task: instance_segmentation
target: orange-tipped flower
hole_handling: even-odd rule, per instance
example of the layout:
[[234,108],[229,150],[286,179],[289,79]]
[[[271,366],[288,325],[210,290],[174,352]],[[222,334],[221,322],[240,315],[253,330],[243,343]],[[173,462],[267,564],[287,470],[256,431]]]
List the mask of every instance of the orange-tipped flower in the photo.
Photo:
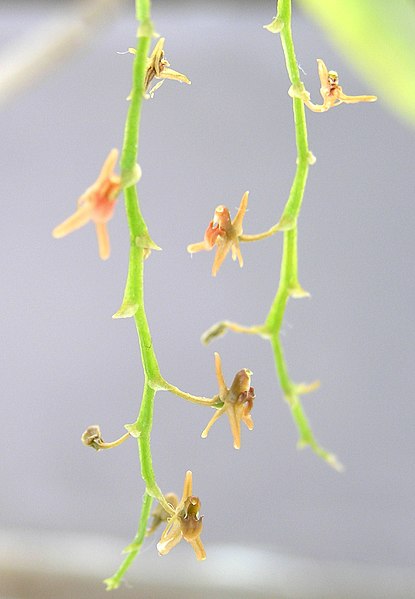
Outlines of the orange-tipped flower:
[[112,218],[114,211],[117,197],[121,189],[121,177],[113,172],[118,158],[118,149],[112,149],[106,159],[99,175],[94,184],[90,186],[78,200],[78,208],[76,212],[55,228],[52,233],[55,238],[59,238],[63,237],[87,224],[91,220],[95,223],[100,257],[104,260],[108,259],[110,252],[110,243],[106,223]]
[[245,192],[241,200],[238,212],[232,222],[228,208],[222,205],[216,207],[213,219],[209,224],[205,232],[204,241],[187,246],[187,251],[192,254],[204,250],[210,250],[216,245],[217,249],[212,269],[212,276],[216,276],[219,269],[227,254],[232,250],[232,256],[233,260],[237,259],[241,268],[244,264],[239,245],[239,238],[243,232],[242,224],[247,208],[249,192]]

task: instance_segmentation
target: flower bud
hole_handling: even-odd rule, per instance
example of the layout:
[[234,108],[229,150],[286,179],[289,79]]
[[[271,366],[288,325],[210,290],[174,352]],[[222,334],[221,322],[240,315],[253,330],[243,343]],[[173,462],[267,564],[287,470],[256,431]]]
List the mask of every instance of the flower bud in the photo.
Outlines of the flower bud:
[[82,443],[86,446],[90,446],[94,448],[94,449],[98,451],[101,449],[100,445],[103,441],[101,434],[100,427],[97,425],[90,425],[81,436]]

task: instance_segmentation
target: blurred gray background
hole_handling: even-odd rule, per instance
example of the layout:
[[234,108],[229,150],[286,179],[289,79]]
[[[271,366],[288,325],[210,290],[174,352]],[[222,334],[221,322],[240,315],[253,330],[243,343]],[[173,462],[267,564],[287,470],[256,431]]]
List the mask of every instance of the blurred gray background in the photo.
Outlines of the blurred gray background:
[[[297,433],[278,386],[270,345],[258,338],[230,334],[206,348],[199,343],[199,335],[214,322],[227,318],[249,325],[264,320],[278,284],[282,236],[242,247],[245,263],[243,270],[228,259],[215,279],[210,276],[213,254],[187,255],[186,244],[200,240],[217,204],[224,203],[234,212],[244,191],[250,189],[250,209],[245,220],[245,233],[261,232],[279,220],[295,170],[295,148],[289,86],[279,39],[261,28],[275,15],[275,2],[152,2],[156,30],[166,38],[166,55],[172,66],[192,79],[191,87],[168,81],[143,108],[139,160],[144,173],[140,188],[141,205],[153,239],[164,249],[145,262],[147,313],[162,373],[170,382],[194,394],[211,395],[217,392],[212,353],[219,350],[228,383],[239,368],[250,367],[257,396],[253,413],[255,431],[243,430],[241,451],[233,451],[228,422],[222,417],[205,441],[199,437],[212,413],[164,392],[157,395],[152,440],[156,477],[163,491],[180,492],[186,468],[194,471],[194,492],[201,496],[206,549],[215,542],[235,542],[250,547],[271,546],[291,555],[385,565],[411,566],[415,560],[414,484],[413,317],[414,131],[378,103],[339,107],[323,115],[307,112],[310,146],[318,161],[310,172],[299,225],[299,279],[313,298],[290,301],[283,328],[285,350],[291,376],[298,381],[322,380],[321,389],[303,401],[320,444],[336,453],[347,468],[340,476],[308,450],[296,451]],[[132,63],[131,55],[119,54],[135,43],[136,26],[132,1],[113,7],[110,17],[52,65],[46,77],[39,77],[2,104],[0,113],[2,188],[1,250],[2,294],[2,398],[0,448],[0,528],[55,530],[118,535],[126,545],[134,535],[143,491],[135,443],[131,441],[114,451],[96,453],[81,446],[80,435],[88,424],[100,423],[105,440],[115,438],[136,418],[143,379],[133,320],[111,320],[121,301],[128,262],[128,234],[122,200],[109,226],[113,253],[107,263],[99,261],[94,230],[90,225],[62,240],[53,240],[50,230],[74,210],[77,197],[93,182],[109,149],[122,143]],[[377,93],[355,75],[314,23],[296,9],[293,24],[297,55],[307,87],[317,101],[319,86],[315,59],[320,57],[339,72],[347,94]],[[61,17],[69,5],[15,3],[0,6],[1,48],[19,39],[18,47],[31,54],[30,36],[53,15]],[[114,545],[114,568],[121,547]]]

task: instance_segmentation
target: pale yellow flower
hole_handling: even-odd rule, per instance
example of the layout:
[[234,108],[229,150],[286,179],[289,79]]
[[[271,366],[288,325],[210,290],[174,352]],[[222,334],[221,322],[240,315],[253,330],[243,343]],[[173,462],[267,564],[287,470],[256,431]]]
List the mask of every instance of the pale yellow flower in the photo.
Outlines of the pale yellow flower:
[[341,86],[338,84],[339,80],[337,71],[328,70],[322,59],[317,59],[319,76],[321,85],[320,92],[323,99],[323,104],[317,105],[311,102],[309,93],[303,89],[297,93],[291,87],[289,93],[295,97],[299,97],[304,101],[305,105],[315,112],[324,112],[343,103],[373,102],[377,100],[376,96],[369,95],[351,96],[344,93]]
[[[161,86],[165,79],[170,79],[179,81],[187,84],[191,84],[191,82],[185,75],[170,68],[170,63],[165,59],[164,52],[164,48],[165,38],[159,38],[159,39],[152,52],[151,56],[148,58],[144,84],[144,90],[152,97],[157,89]],[[154,78],[161,80],[152,89],[148,91],[150,84]],[[129,52],[136,55],[136,50],[133,48],[129,48]]]

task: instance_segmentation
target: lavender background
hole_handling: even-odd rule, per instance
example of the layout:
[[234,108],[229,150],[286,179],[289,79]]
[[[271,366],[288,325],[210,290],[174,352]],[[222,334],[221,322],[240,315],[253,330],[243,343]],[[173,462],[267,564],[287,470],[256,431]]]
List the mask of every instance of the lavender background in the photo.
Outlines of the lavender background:
[[[215,280],[210,277],[212,254],[187,255],[186,244],[200,240],[216,205],[223,202],[234,211],[244,190],[250,189],[250,209],[245,221],[246,233],[261,232],[279,219],[295,170],[294,134],[286,71],[278,38],[260,28],[274,16],[274,2],[153,2],[156,30],[166,37],[166,54],[173,67],[191,78],[191,87],[168,81],[144,107],[139,159],[144,175],[139,187],[142,209],[154,240],[164,249],[146,262],[146,305],[154,343],[164,377],[189,392],[211,395],[216,392],[212,353],[219,350],[228,382],[240,367],[250,367],[257,396],[253,414],[255,431],[243,431],[241,451],[233,450],[228,424],[223,418],[204,441],[199,436],[212,413],[166,393],[157,395],[152,439],[156,477],[163,491],[180,490],[186,468],[194,471],[194,490],[202,499],[205,545],[220,541],[272,546],[293,555],[395,565],[413,565],[415,552],[414,495],[414,404],[413,399],[414,319],[413,246],[414,132],[381,105],[343,106],[324,115],[308,113],[309,140],[318,163],[311,169],[299,225],[300,283],[313,294],[311,300],[290,300],[284,324],[284,345],[291,375],[298,381],[322,380],[321,390],[303,400],[317,438],[346,464],[346,473],[339,475],[308,451],[296,452],[296,430],[281,396],[269,345],[260,339],[230,334],[207,348],[200,345],[198,336],[213,323],[226,317],[245,324],[260,322],[266,314],[277,286],[282,237],[243,246],[244,270],[228,260]],[[86,426],[99,421],[105,438],[115,438],[136,415],[143,380],[133,322],[111,320],[121,301],[127,266],[128,236],[122,201],[110,226],[112,257],[107,263],[100,262],[91,225],[61,241],[52,240],[51,229],[74,209],[76,199],[95,177],[110,147],[121,146],[133,57],[117,54],[134,44],[135,24],[132,3],[127,3],[63,63],[58,61],[50,73],[3,106],[0,113],[2,186],[1,250],[3,351],[1,361],[2,398],[0,448],[0,528],[70,530],[123,536],[127,545],[135,530],[143,488],[133,441],[115,451],[95,453],[82,447],[79,437]],[[365,87],[313,23],[297,10],[293,21],[296,48],[306,84],[315,99],[319,90],[315,58],[321,57],[340,73],[346,93],[377,93]],[[39,25],[56,6],[5,3],[0,8],[1,45]]]

